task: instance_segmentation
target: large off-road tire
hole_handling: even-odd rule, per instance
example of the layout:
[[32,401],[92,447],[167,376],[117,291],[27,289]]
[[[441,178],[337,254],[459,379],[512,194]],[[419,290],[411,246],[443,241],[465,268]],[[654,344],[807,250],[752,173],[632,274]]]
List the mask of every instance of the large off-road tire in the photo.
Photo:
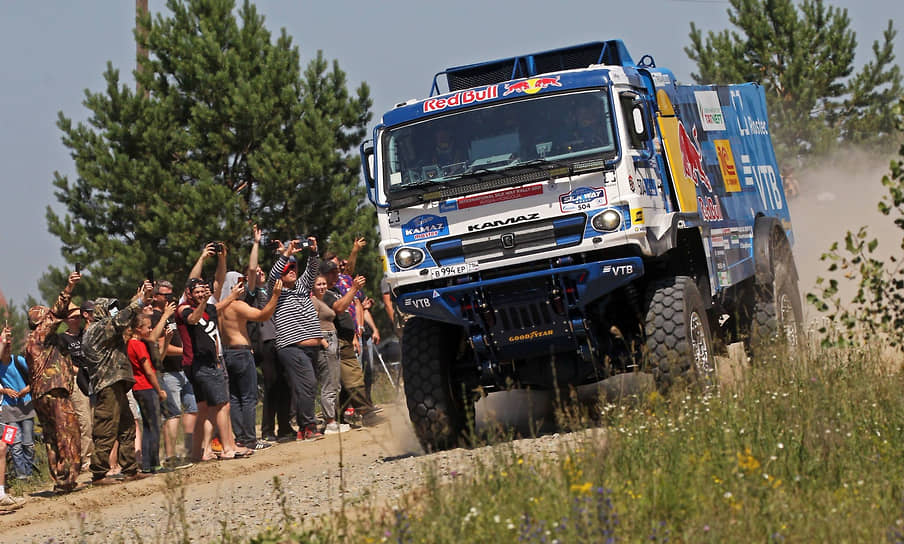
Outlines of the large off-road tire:
[[414,316],[406,324],[401,349],[404,386],[409,414],[417,436],[424,449],[429,452],[452,448],[462,444],[469,421],[473,421],[474,406],[470,397],[452,377],[452,367],[459,353],[460,329]]
[[756,285],[754,289],[754,297],[748,347],[753,357],[757,351],[765,345],[786,343],[789,348],[797,348],[802,343],[802,303],[792,262],[785,256],[774,265],[772,281],[765,285]]
[[646,367],[652,372],[657,387],[664,391],[677,382],[683,381],[692,384],[708,387],[716,383],[712,336],[707,314],[702,297],[693,279],[685,275],[653,281],[647,288],[646,311],[644,326]]

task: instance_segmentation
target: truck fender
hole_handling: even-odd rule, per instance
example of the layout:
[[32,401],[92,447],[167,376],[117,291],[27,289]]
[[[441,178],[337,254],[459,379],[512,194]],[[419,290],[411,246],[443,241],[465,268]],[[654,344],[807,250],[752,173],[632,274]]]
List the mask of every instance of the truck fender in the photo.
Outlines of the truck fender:
[[[777,244],[782,244],[790,254],[790,247],[780,222],[776,217],[760,216],[756,218],[754,229],[754,239],[753,244],[755,272],[755,280],[757,284],[764,285],[771,284],[774,279],[775,259],[780,258],[777,251]],[[793,259],[789,259],[790,266],[794,281],[797,281],[797,273]]]

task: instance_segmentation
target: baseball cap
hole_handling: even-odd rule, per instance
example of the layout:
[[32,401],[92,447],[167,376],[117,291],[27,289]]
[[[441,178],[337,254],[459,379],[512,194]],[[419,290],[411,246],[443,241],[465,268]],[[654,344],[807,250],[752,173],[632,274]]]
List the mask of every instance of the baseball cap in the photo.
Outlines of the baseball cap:
[[296,257],[290,257],[288,261],[284,266],[282,271],[282,275],[283,275],[287,274],[290,270],[298,268],[297,267],[297,262],[295,258]]
[[328,260],[322,263],[320,269],[320,274],[326,274],[338,270],[337,264],[334,261]]
[[86,300],[81,304],[80,309],[81,312],[89,312],[89,313],[94,311],[95,305],[93,301],[91,300]]

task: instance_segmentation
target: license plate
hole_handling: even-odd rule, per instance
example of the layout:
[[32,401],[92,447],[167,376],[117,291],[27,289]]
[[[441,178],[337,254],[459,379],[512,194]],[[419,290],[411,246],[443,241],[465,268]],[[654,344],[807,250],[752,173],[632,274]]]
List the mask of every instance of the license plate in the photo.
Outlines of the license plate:
[[430,273],[431,279],[436,279],[465,274],[477,270],[477,263],[463,263],[454,265],[437,267],[430,269]]

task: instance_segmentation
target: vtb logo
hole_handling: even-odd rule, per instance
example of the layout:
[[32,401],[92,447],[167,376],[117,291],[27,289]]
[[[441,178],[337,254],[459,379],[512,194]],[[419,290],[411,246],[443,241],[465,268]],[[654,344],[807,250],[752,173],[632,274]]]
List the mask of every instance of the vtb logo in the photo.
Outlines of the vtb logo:
[[504,96],[514,93],[534,94],[550,86],[558,87],[562,86],[559,80],[559,76],[554,77],[549,77],[533,78],[513,83],[505,84]]

